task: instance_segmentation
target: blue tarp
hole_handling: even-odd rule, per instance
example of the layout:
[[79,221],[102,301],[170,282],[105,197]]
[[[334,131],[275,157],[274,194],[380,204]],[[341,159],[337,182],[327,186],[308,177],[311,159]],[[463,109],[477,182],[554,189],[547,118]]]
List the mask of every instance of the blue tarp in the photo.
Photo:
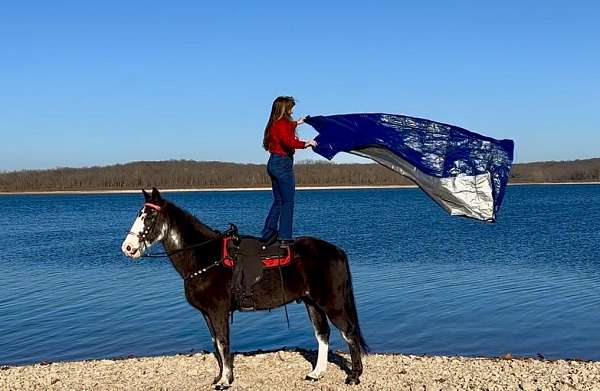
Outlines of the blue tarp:
[[315,152],[330,160],[339,152],[346,152],[369,158],[411,179],[435,201],[452,215],[458,215],[494,222],[505,192],[513,159],[514,144],[512,140],[498,140],[475,133],[459,127],[423,119],[393,114],[370,113],[309,117],[304,121],[316,129],[319,134],[316,138],[318,145]]

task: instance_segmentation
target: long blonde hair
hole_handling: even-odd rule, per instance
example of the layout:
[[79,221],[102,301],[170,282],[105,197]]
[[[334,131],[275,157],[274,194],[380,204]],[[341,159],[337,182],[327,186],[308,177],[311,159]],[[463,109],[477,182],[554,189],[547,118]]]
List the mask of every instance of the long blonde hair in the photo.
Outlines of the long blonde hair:
[[284,118],[291,121],[292,119],[291,115],[293,107],[295,106],[295,99],[291,96],[278,96],[273,102],[271,112],[266,126],[264,131],[263,144],[263,148],[268,151],[269,145],[269,135],[270,129],[273,123],[278,120]]

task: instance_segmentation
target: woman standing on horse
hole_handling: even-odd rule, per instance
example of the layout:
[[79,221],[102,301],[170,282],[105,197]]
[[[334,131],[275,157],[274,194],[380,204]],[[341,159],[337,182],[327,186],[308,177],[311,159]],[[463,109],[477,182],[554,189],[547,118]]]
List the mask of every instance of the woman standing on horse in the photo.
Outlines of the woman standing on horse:
[[295,100],[290,96],[281,96],[274,99],[270,116],[264,131],[263,146],[270,154],[267,166],[267,170],[272,182],[273,202],[261,233],[263,241],[271,241],[276,238],[286,244],[292,243],[292,232],[295,184],[295,177],[293,167],[293,156],[296,149],[303,149],[310,146],[314,147],[318,144],[313,140],[303,141],[298,139],[296,132],[297,125],[304,123],[304,117],[295,122],[292,117]]

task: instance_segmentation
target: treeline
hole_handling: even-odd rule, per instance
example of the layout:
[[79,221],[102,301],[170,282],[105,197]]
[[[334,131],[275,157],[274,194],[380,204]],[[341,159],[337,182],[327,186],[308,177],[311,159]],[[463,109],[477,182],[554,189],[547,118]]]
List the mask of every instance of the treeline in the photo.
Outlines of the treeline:
[[[126,190],[156,187],[162,189],[262,187],[270,187],[271,183],[264,164],[242,164],[222,162],[206,162],[186,160],[175,160],[171,161],[146,161],[100,167],[78,168],[61,168],[46,170],[26,170],[0,174],[0,192],[102,190]],[[388,185],[409,184],[409,181],[379,165],[373,164],[332,164],[325,162],[307,162],[295,164],[297,186],[371,185]]]
[[514,165],[511,171],[511,175],[510,182],[515,183],[531,182],[535,183],[550,182],[600,182],[600,158],[569,161],[559,161],[537,162]]
[[[113,190],[130,190],[155,187],[163,189],[226,188],[269,187],[270,183],[265,166],[260,164],[242,164],[222,162],[206,162],[187,160],[174,160],[170,161],[146,161],[100,167],[74,168],[60,168],[45,170],[28,170],[0,173],[0,192],[70,191]],[[409,180],[377,164],[337,164],[326,162],[309,162],[295,164],[297,186],[356,186],[401,185],[413,184]],[[513,165],[510,182],[580,182],[585,181],[600,182],[600,158],[587,160],[540,162]]]

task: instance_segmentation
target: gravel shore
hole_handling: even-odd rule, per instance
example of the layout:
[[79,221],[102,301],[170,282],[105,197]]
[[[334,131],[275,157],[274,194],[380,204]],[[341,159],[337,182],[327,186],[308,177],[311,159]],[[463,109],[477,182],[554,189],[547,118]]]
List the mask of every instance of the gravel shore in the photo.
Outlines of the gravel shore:
[[[413,356],[385,354],[372,354],[364,357],[364,372],[359,386],[348,386],[344,384],[349,358],[346,353],[330,352],[328,369],[323,379],[317,382],[306,382],[304,377],[311,369],[316,360],[316,352],[296,349],[271,352],[238,353],[234,355],[235,377],[231,390],[445,390],[589,390],[600,391],[600,362],[591,362],[564,360],[551,361],[534,359],[442,357]],[[217,366],[214,356],[208,353],[196,353],[187,355],[74,362],[44,363],[27,366],[0,368],[0,390],[210,390]]]

